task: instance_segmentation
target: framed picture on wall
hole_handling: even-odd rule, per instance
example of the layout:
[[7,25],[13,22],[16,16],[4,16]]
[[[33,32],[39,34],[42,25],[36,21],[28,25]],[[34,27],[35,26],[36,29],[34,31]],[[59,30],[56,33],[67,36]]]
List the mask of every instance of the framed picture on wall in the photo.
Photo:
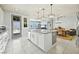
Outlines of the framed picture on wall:
[[24,27],[27,27],[27,18],[24,18]]

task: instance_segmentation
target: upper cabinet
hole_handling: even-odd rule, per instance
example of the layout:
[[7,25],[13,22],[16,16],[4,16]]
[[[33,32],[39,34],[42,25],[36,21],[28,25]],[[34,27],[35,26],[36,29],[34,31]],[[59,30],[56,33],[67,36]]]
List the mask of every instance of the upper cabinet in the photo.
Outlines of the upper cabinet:
[[3,22],[4,14],[4,13],[2,9],[0,7],[0,25],[3,25],[4,20]]

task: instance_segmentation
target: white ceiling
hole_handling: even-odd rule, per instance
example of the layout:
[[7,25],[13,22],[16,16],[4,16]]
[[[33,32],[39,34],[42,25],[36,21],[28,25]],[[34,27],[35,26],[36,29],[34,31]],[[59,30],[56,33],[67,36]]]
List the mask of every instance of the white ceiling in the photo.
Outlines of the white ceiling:
[[[48,4],[1,4],[0,6],[6,11],[18,12],[19,13],[32,17],[36,17],[37,13],[35,13],[39,10],[40,10],[40,17],[42,15],[42,11],[39,9],[44,8],[46,9],[45,12],[45,16],[47,16],[50,12],[50,5]],[[66,14],[73,13],[79,11],[79,5],[77,4],[54,4],[53,7],[53,13],[57,16],[65,15]]]

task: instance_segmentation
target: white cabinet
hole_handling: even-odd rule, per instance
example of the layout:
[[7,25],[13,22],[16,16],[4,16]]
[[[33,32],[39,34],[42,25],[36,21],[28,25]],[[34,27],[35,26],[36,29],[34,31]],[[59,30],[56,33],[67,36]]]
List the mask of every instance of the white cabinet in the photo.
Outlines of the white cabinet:
[[31,32],[30,38],[31,37],[30,39],[33,43],[38,44],[37,41],[37,36],[38,38],[37,33]]
[[[54,33],[47,33],[35,32],[31,32],[30,35],[30,39],[32,42],[43,50],[47,52],[49,50],[56,41],[56,38],[53,38],[52,34]],[[54,42],[52,41],[53,39],[54,41]],[[53,44],[51,43],[53,42]],[[56,36],[55,35],[55,37],[56,37]]]
[[38,42],[38,46],[42,49],[44,50],[44,35],[39,33],[38,34],[38,39],[37,37]]
[[4,22],[3,20],[4,16],[3,18],[4,14],[3,16],[4,13],[2,9],[0,7],[0,25],[3,25],[3,21]]
[[34,38],[36,39],[33,39],[34,42],[37,46],[38,42],[37,37],[38,39],[37,33],[33,34],[35,35]]
[[48,51],[52,46],[52,33],[47,33],[49,34],[45,34],[44,39],[44,47],[45,51]]
[[43,33],[39,33],[38,38],[39,44],[38,42],[39,45],[38,46],[42,49],[47,52],[52,46],[52,33],[48,33],[44,34]]
[[9,39],[8,33],[6,32],[0,35],[0,53],[3,53],[4,52]]

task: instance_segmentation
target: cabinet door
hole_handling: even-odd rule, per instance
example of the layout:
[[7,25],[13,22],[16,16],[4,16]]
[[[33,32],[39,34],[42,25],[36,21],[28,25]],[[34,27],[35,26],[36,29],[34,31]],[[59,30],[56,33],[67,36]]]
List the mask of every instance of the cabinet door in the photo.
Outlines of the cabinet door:
[[35,33],[34,36],[34,42],[37,46],[38,44],[37,42],[38,38],[38,33]]
[[33,43],[34,36],[32,32],[31,32],[30,36],[31,34],[30,39]]
[[37,36],[35,32],[31,32],[31,41],[35,44],[37,44]]
[[33,36],[32,39],[34,40],[32,40],[35,45],[36,43],[36,37],[34,32],[32,35]]
[[38,37],[39,45],[38,46],[42,49],[44,50],[44,35],[39,33],[39,39]]
[[45,51],[48,51],[52,46],[52,33],[49,33],[44,35],[45,40],[44,41],[44,45]]
[[37,33],[34,32],[33,35],[33,43],[37,45],[37,38],[38,40],[37,35],[38,37]]

